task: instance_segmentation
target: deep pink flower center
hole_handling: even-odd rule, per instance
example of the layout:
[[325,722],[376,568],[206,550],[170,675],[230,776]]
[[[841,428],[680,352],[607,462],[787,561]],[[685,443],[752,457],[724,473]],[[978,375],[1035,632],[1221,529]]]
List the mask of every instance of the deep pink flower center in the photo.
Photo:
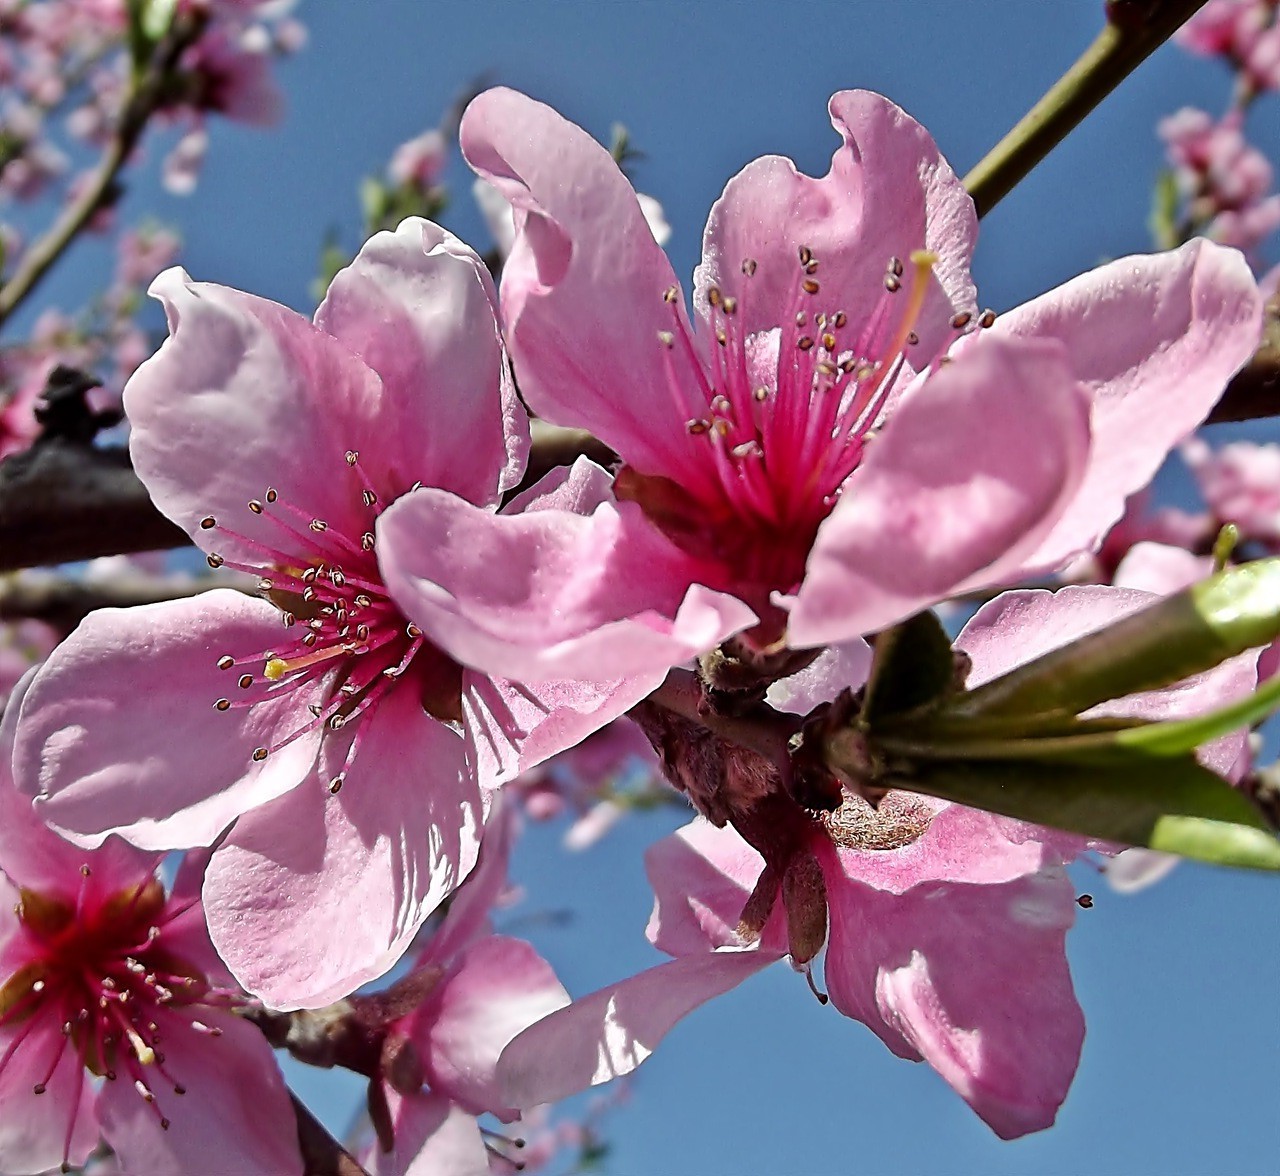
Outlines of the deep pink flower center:
[[[353,489],[367,513],[363,532],[349,535],[291,504],[273,487],[246,505],[250,512],[275,524],[280,536],[274,546],[229,530],[211,515],[200,521],[202,530],[219,530],[260,555],[258,563],[235,563],[213,552],[207,558],[213,568],[225,566],[259,574],[259,591],[279,609],[285,632],[280,643],[268,650],[222,655],[216,664],[233,675],[239,693],[218,698],[213,705],[220,711],[251,707],[286,693],[304,693],[307,718],[272,745],[255,749],[252,759],[260,761],[318,725],[333,732],[370,713],[387,694],[405,681],[414,684],[426,712],[444,721],[460,721],[461,669],[406,619],[387,593],[376,559],[375,522],[387,504],[365,475],[356,452],[347,450],[345,475],[358,477]],[[363,728],[352,742],[342,770],[329,782],[330,791],[338,792],[360,742]]]
[[[153,1110],[163,1128],[169,1127],[162,1103],[187,1091],[167,1070],[161,1030],[166,1018],[178,1014],[192,1027],[215,1038],[221,1031],[200,1021],[200,1010],[234,1004],[237,995],[215,990],[197,967],[172,951],[166,941],[166,928],[193,907],[168,898],[158,877],[146,877],[135,886],[103,896],[93,891],[89,866],[80,870],[84,879],[75,902],[23,889],[16,909],[28,961],[0,985],[0,1029],[10,1039],[0,1059],[0,1070],[13,1063],[20,1050],[40,1051],[46,1056],[23,1059],[24,1070],[42,1075],[34,1084],[35,1094],[42,1095],[70,1049],[83,1067],[109,1081],[128,1081]],[[70,1148],[78,1111],[78,1097],[69,1108],[63,1160]]]
[[[710,351],[689,331],[675,286],[663,295],[672,307],[672,329],[659,335],[666,354],[667,390],[700,448],[678,468],[655,476],[624,466],[617,477],[617,496],[638,502],[653,521],[690,554],[722,565],[721,585],[764,607],[772,591],[792,592],[799,585],[819,525],[832,510],[846,479],[858,466],[901,376],[925,365],[907,363],[908,350],[919,342],[914,330],[930,285],[934,254],[915,252],[907,265],[890,258],[877,304],[866,320],[858,323],[825,296],[819,278],[819,260],[802,246],[792,297],[776,330],[745,332],[739,324],[758,264],[745,260],[739,296],[713,286],[707,292]],[[952,319],[953,339],[968,328],[973,317],[966,313]]]

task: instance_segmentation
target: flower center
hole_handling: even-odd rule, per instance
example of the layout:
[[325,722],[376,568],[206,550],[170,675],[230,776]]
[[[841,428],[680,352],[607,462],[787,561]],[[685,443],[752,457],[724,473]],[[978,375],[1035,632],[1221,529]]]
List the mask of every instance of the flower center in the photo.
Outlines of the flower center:
[[910,793],[890,790],[874,809],[864,798],[845,791],[841,806],[834,811],[818,813],[817,817],[832,841],[839,847],[869,851],[895,850],[911,844],[924,834],[932,819],[933,811],[923,799]]
[[[914,331],[931,284],[936,255],[923,250],[912,253],[908,265],[892,257],[884,273],[882,294],[865,322],[854,323],[846,312],[823,301],[818,260],[809,247],[800,247],[795,285],[778,329],[747,332],[741,328],[740,299],[745,300],[758,267],[754,259],[743,262],[740,298],[714,285],[707,290],[710,353],[703,361],[674,286],[662,295],[672,308],[672,329],[660,333],[670,395],[697,446],[675,477],[645,474],[624,466],[614,488],[618,498],[635,501],[672,540],[694,555],[719,561],[724,571],[724,587],[760,597],[748,603],[767,604],[771,591],[792,592],[799,584],[818,527],[833,508],[845,480],[857,468],[903,372],[914,374],[906,353],[920,341]],[[964,312],[951,319],[952,340],[944,340],[938,354],[969,328],[974,316]],[[987,326],[994,317],[988,311],[978,322]]]
[[[202,1007],[227,1007],[239,998],[233,993],[214,991],[200,970],[167,948],[164,930],[194,906],[169,900],[159,879],[152,875],[133,887],[103,896],[92,891],[90,866],[81,866],[82,883],[75,902],[23,889],[15,909],[25,941],[27,962],[0,985],[0,1030],[11,1038],[0,1059],[0,1071],[24,1048],[47,1051],[47,1056],[22,1068],[44,1076],[33,1085],[35,1094],[44,1095],[68,1049],[74,1050],[81,1066],[109,1081],[129,1080],[166,1130],[170,1124],[157,1103],[155,1074],[165,1081],[178,1096],[186,1090],[166,1069],[159,1026],[179,1008],[190,1027],[215,1037],[222,1032],[192,1016]],[[64,1164],[73,1137],[79,1097],[72,1101],[64,1144]]]
[[[274,487],[247,503],[248,511],[275,524],[280,538],[272,545],[228,529],[211,515],[201,520],[202,530],[219,530],[259,555],[259,563],[237,563],[211,552],[206,559],[212,568],[228,567],[261,575],[258,590],[279,609],[286,634],[278,648],[239,655],[223,654],[216,663],[221,670],[235,670],[240,696],[218,698],[213,706],[221,712],[250,707],[288,692],[308,691],[307,718],[274,744],[254,750],[252,759],[259,762],[319,725],[332,732],[371,712],[385,695],[407,677],[418,686],[424,709],[441,721],[460,722],[461,668],[427,641],[419,628],[406,619],[386,591],[377,562],[374,525],[385,504],[361,468],[357,451],[345,453],[346,468],[357,475],[361,507],[368,512],[366,529],[352,536],[287,502]],[[358,732],[341,771],[328,783],[331,793],[339,791],[362,734]]]

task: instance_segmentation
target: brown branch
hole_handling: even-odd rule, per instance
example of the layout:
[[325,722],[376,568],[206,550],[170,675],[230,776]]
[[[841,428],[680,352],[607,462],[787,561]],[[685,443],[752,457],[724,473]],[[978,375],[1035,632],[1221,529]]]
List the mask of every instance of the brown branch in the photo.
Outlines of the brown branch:
[[0,571],[181,546],[190,542],[185,533],[155,510],[144,487],[133,472],[124,449],[97,449],[53,439],[0,462]]
[[1253,358],[1229,383],[1223,396],[1206,419],[1207,424],[1245,421],[1280,415],[1280,294],[1268,301],[1265,313],[1262,345]]
[[[191,597],[215,587],[240,587],[233,579],[222,576],[154,576],[133,572],[89,579],[65,577],[51,573],[31,572],[0,580],[0,621],[35,619],[69,632],[89,613],[101,608],[144,605]],[[243,591],[253,591],[253,581],[246,578]]]
[[290,1099],[296,1115],[298,1139],[304,1165],[304,1176],[369,1176],[368,1172],[336,1140],[294,1093],[290,1090]]
[[[131,468],[124,448],[98,449],[52,438],[0,462],[0,572],[187,545],[191,542],[186,533],[159,513]],[[583,430],[558,428],[535,420],[529,471],[520,486],[528,485],[558,465],[567,465],[583,454],[603,463],[613,459],[612,451]]]

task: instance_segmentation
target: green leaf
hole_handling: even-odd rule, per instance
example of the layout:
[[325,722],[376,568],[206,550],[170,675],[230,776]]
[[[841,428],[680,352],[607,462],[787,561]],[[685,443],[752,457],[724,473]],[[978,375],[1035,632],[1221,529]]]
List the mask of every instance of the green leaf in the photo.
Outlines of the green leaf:
[[926,611],[874,636],[873,657],[862,713],[863,720],[872,726],[879,719],[913,710],[938,698],[953,684],[954,664],[950,638],[933,612]]
[[973,719],[1036,715],[1075,715],[1105,701],[1171,684],[1208,669],[1248,649],[1267,644],[1280,635],[1280,558],[1269,558],[1230,568],[1083,638],[1033,660],[980,687],[946,701],[938,715],[938,725],[971,723]]
[[1182,243],[1178,225],[1178,213],[1180,194],[1176,175],[1172,169],[1163,169],[1158,176],[1153,193],[1153,201],[1148,223],[1154,241],[1158,249],[1167,250],[1175,248]]
[[1158,759],[1134,754],[1107,767],[1068,763],[1007,761],[955,761],[920,763],[910,773],[884,783],[1035,823],[1047,825],[1089,837],[1148,847],[1222,865],[1280,871],[1280,844],[1246,797],[1189,756]]

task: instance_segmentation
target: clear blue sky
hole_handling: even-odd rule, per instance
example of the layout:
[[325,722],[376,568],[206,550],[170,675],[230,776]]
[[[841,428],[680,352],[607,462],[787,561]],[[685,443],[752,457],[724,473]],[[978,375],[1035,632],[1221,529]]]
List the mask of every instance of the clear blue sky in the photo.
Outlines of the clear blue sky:
[[[446,5],[419,0],[311,1],[299,9],[312,34],[309,48],[279,71],[290,109],[275,134],[215,127],[205,179],[195,197],[178,201],[144,177],[124,207],[148,207],[182,227],[189,271],[305,308],[322,235],[334,228],[352,249],[358,242],[356,186],[361,175],[380,169],[396,144],[434,123],[455,92],[482,73],[551,102],[602,138],[619,119],[646,155],[634,176],[666,205],[677,272],[692,269],[706,212],[731,172],[762,152],[787,153],[809,172],[824,170],[835,140],[825,116],[825,99],[836,89],[861,85],[884,92],[925,123],[961,173],[977,160],[1087,44],[1101,20],[1102,0],[1032,4],[1017,0],[933,0],[790,4],[652,0],[478,0]],[[1001,1144],[930,1070],[894,1059],[865,1029],[814,1003],[801,979],[779,966],[687,1020],[641,1071],[631,1103],[608,1120],[613,1176],[889,1173],[1276,1172],[1280,1059],[1278,880],[1183,866],[1160,888],[1123,899],[1081,870],[1078,887],[1097,896],[1068,941],[1072,966],[1089,1027],[1081,1069],[1055,1129],[1015,1144]],[[1225,72],[1167,46],[984,223],[976,265],[983,299],[1000,310],[1109,257],[1147,247],[1145,220],[1160,155],[1153,124],[1185,102],[1220,110],[1228,92]],[[656,960],[642,936],[651,901],[640,864],[643,847],[680,821],[674,814],[637,819],[587,853],[566,858],[550,830],[530,838],[516,858],[517,879],[528,891],[527,912],[574,911],[569,925],[534,920],[522,925],[579,994]],[[89,243],[46,291],[68,305],[103,255]],[[346,1102],[324,1094],[333,1076],[318,1074],[304,1094],[336,1126],[346,1122],[357,1086],[344,1083]],[[459,201],[446,223],[484,247],[463,167],[450,175]],[[1280,119],[1265,111],[1256,138],[1280,144]]]

